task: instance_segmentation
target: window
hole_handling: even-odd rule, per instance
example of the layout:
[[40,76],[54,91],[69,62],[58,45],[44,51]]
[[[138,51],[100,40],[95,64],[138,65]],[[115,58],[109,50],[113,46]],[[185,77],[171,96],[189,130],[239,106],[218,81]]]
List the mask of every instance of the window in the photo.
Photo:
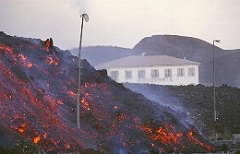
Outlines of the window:
[[112,79],[117,81],[118,80],[119,72],[117,71],[112,71],[111,70],[110,75]]
[[188,68],[188,76],[195,76],[196,75],[195,70],[195,68]]
[[154,78],[159,78],[159,70],[157,69],[152,69],[151,72],[151,77]]
[[183,77],[185,75],[184,68],[177,68],[177,76],[179,77]]
[[130,70],[126,70],[125,73],[125,79],[132,79],[132,71]]
[[165,69],[164,72],[164,77],[167,78],[171,78],[172,76],[172,70],[170,69]]
[[145,79],[145,70],[138,70],[138,78],[141,79]]

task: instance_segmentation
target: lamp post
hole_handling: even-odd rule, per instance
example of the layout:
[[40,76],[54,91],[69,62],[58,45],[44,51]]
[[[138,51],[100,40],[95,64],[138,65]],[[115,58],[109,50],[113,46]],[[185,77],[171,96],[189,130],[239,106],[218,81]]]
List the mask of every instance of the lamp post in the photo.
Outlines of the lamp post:
[[[214,122],[216,126],[217,117],[216,106],[216,97],[215,82],[215,43],[214,45],[215,41],[216,43],[220,43],[220,40],[213,40],[213,102],[214,114]],[[215,140],[217,140],[217,136],[216,131],[215,129]]]
[[77,100],[77,104],[76,109],[77,107],[76,111],[77,109],[77,128],[80,129],[80,106],[81,96],[80,92],[81,80],[81,52],[82,36],[83,28],[83,24],[84,18],[87,23],[89,20],[89,18],[87,14],[81,14],[80,17],[82,19],[81,22],[80,37],[79,47],[78,58],[79,59],[78,62],[78,85]]

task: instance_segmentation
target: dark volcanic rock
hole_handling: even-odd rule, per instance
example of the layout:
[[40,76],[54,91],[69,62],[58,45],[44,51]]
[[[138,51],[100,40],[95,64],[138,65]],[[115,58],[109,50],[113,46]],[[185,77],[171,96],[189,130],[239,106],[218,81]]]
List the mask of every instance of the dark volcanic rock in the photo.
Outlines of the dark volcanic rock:
[[[35,39],[29,39],[9,36],[1,32],[0,35],[0,64],[1,68],[0,75],[0,123],[1,133],[0,144],[4,147],[3,141],[8,139],[12,143],[20,139],[30,141],[37,145],[49,153],[70,152],[78,151],[87,153],[92,151],[96,151],[106,153],[117,153],[121,152],[130,153],[138,153],[142,151],[169,152],[199,152],[212,151],[213,147],[207,142],[203,138],[196,130],[193,126],[179,121],[180,117],[174,116],[175,112],[169,108],[158,105],[146,99],[146,98],[127,89],[122,85],[115,82],[106,76],[106,71],[97,71],[85,60],[81,60],[81,108],[80,112],[81,124],[81,130],[77,129],[76,124],[76,108],[78,65],[78,58],[71,55],[69,51],[62,51],[56,47],[46,48],[43,41]],[[2,135],[6,130],[8,135]]]
[[[194,125],[203,135],[210,139],[213,138],[214,131],[216,127],[214,120],[213,110],[213,87],[207,87],[202,85],[198,85],[194,86],[193,85],[185,86],[165,86],[142,84],[125,84],[125,86],[134,91],[141,93],[151,100],[155,101],[171,108],[177,111],[181,112],[188,113],[188,117],[192,118]],[[232,134],[240,134],[240,117],[238,113],[240,112],[240,89],[225,85],[215,88],[216,96],[216,107],[218,120],[217,121],[217,130],[219,139],[228,140],[232,138]]]

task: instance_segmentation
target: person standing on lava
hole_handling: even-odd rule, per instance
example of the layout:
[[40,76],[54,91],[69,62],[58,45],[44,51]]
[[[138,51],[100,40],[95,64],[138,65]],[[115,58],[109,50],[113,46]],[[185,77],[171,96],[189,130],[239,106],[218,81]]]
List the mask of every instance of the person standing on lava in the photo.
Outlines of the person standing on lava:
[[53,39],[51,37],[49,40],[48,38],[45,42],[45,46],[47,51],[49,51],[49,47],[51,50],[53,47]]
[[53,48],[53,40],[54,39],[50,38],[50,48]]
[[49,48],[51,44],[49,39],[48,38],[45,42],[45,46],[47,51],[49,51]]

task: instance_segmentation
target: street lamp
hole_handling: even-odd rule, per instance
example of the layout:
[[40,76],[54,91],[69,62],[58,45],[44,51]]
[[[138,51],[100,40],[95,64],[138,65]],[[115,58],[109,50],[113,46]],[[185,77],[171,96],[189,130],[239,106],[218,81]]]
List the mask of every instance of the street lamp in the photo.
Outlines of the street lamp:
[[[213,40],[213,101],[214,113],[214,121],[216,125],[217,118],[216,105],[216,97],[215,82],[215,43],[214,45],[215,41],[216,43],[220,43],[220,40]],[[217,136],[215,131],[215,140],[217,140]]]
[[87,14],[81,14],[80,17],[82,19],[81,22],[80,39],[79,45],[78,60],[79,58],[78,63],[78,86],[77,101],[77,107],[76,105],[77,111],[77,128],[80,129],[80,106],[81,96],[80,92],[81,80],[81,49],[82,39],[83,23],[84,19],[87,23],[89,20],[89,18]]

